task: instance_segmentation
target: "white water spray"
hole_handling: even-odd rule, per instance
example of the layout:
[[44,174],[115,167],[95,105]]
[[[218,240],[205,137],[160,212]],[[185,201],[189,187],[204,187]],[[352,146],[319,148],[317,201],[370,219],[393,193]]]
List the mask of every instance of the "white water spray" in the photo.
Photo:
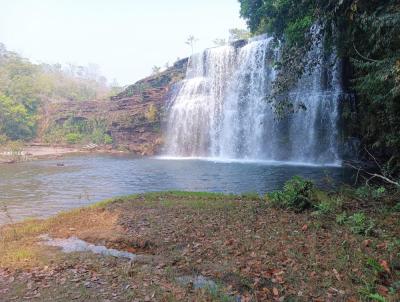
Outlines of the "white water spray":
[[307,109],[296,113],[278,121],[268,99],[276,74],[274,63],[278,58],[278,49],[274,46],[271,38],[263,36],[252,40],[242,47],[226,46],[209,49],[190,58],[186,76],[177,94],[171,101],[167,129],[165,155],[176,157],[205,157],[227,159],[295,161],[307,163],[330,164],[339,162],[337,139],[338,100],[341,92],[338,67],[334,56],[324,57],[322,42],[316,40],[308,54],[309,60],[318,63],[300,79],[296,88],[289,92],[289,97],[294,103],[302,101]]

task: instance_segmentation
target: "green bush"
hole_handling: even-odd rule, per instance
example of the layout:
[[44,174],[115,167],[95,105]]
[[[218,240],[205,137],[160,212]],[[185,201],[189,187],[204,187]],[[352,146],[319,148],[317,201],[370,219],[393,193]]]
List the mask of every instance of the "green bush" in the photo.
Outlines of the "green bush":
[[33,113],[30,112],[28,107],[20,103],[14,99],[4,95],[3,96],[0,91],[0,135],[8,140],[26,140],[31,138],[35,135],[36,117]]
[[7,143],[8,139],[9,138],[5,135],[0,134],[0,146],[3,145],[5,145]]
[[79,133],[68,133],[66,136],[66,140],[68,144],[75,144],[79,143],[82,139],[82,135]]
[[396,212],[400,212],[400,202],[396,202],[398,203],[392,208],[392,211]]
[[113,140],[111,136],[107,134],[105,134],[103,140],[104,144],[105,144],[109,145],[113,143]]
[[374,227],[375,229],[375,224],[373,220],[369,218],[362,212],[357,212],[350,216],[347,216],[346,212],[343,212],[343,213],[336,215],[336,222],[340,225],[347,225],[354,234],[368,235],[373,233]]
[[268,193],[266,197],[271,203],[273,205],[277,207],[284,208],[292,209],[299,212],[311,207],[312,203],[312,197],[314,189],[313,183],[298,176],[295,176],[290,180],[285,183],[283,190],[270,193]]
[[345,224],[347,220],[347,216],[346,212],[343,212],[343,213],[336,215],[336,221],[339,225],[343,225]]
[[368,298],[372,300],[373,301],[382,302],[386,302],[387,300],[383,297],[380,295],[376,293],[368,295]]
[[96,144],[112,144],[113,140],[111,136],[108,134],[104,132],[107,131],[103,128],[94,128],[91,134],[85,134],[89,136],[88,139],[92,140],[90,141]]
[[372,198],[377,199],[381,198],[382,197],[383,197],[386,192],[386,191],[385,187],[379,187],[375,189],[372,192]]
[[386,192],[386,191],[385,187],[379,186],[381,187],[372,187],[365,185],[366,186],[362,186],[356,189],[355,193],[357,197],[366,200],[372,199],[376,200],[381,198],[385,196]]
[[358,188],[357,188],[355,192],[356,196],[362,199],[368,199],[370,195],[370,188],[367,186],[362,186]]
[[331,198],[327,197],[317,204],[315,206],[317,216],[318,215],[326,215],[335,213],[336,211],[340,209],[343,203],[343,202],[342,198],[338,197],[333,197]]
[[374,222],[372,220],[365,216],[365,214],[361,212],[358,212],[353,214],[353,215],[348,217],[347,222],[352,232],[356,234],[361,234],[366,235],[371,234],[375,226]]
[[297,44],[302,43],[304,44],[305,35],[312,25],[314,21],[312,17],[308,15],[305,16],[294,21],[289,22],[285,30],[285,36],[289,45]]
[[113,140],[111,136],[107,133],[108,129],[106,121],[101,119],[81,119],[73,117],[69,117],[64,123],[50,127],[48,131],[45,135],[45,141],[51,143],[63,143],[67,142],[68,144],[85,143],[93,143],[101,145],[104,144],[112,144]]
[[90,136],[90,139],[93,143],[98,144],[102,144],[104,140],[104,134],[103,130],[99,128],[94,128]]
[[325,215],[329,214],[333,212],[335,208],[331,202],[329,201],[331,200],[325,200],[315,206],[317,214],[324,215]]

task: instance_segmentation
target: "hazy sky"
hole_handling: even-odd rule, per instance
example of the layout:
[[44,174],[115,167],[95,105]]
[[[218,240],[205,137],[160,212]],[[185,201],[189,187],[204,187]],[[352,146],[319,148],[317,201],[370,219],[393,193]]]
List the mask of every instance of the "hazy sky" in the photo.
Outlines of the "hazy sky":
[[0,0],[0,41],[10,50],[16,51],[36,62],[57,63],[71,63],[85,65],[91,62],[99,65],[102,73],[111,81],[115,78],[119,84],[130,84],[150,74],[154,65],[163,66],[167,62],[173,63],[177,57],[182,58],[191,54],[190,47],[184,43],[190,34],[198,38],[195,49],[200,50],[213,45],[212,41],[216,38],[227,38],[229,28],[245,28],[245,22],[239,18],[239,5],[237,0],[59,0]]

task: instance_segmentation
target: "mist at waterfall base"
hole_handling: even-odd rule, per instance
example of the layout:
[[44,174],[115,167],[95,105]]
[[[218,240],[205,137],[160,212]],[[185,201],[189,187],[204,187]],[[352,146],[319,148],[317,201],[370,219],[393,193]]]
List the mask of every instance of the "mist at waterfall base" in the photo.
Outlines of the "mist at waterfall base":
[[341,92],[339,65],[334,54],[327,56],[324,52],[324,48],[321,40],[316,38],[306,58],[309,62],[308,71],[299,80],[295,88],[287,92],[287,96],[294,105],[302,103],[307,108],[279,119],[274,111],[270,97],[277,74],[274,64],[278,61],[280,49],[269,36],[259,36],[239,46],[230,45],[208,49],[191,57],[188,65],[186,77],[180,84],[176,94],[170,99],[166,132],[166,142],[163,159],[173,159],[192,158],[228,162],[232,161],[276,163],[299,165],[341,165],[338,149],[338,103]]

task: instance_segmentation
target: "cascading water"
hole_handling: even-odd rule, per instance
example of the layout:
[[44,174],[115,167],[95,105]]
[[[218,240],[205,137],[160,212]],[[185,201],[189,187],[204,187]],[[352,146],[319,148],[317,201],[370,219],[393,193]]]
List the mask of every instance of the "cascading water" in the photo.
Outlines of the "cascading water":
[[209,157],[225,159],[265,160],[278,161],[289,161],[324,164],[331,164],[339,162],[337,139],[338,100],[341,92],[338,65],[335,61],[335,56],[325,57],[322,43],[317,40],[308,54],[310,61],[318,63],[299,80],[297,87],[287,93],[293,102],[303,102],[306,108],[281,120],[277,119],[271,104],[268,100],[276,74],[273,64],[278,58],[279,50],[269,37],[262,36],[250,41],[242,47],[226,46],[209,49],[190,58],[186,76],[177,94],[170,102],[165,151],[166,156],[181,157]]

